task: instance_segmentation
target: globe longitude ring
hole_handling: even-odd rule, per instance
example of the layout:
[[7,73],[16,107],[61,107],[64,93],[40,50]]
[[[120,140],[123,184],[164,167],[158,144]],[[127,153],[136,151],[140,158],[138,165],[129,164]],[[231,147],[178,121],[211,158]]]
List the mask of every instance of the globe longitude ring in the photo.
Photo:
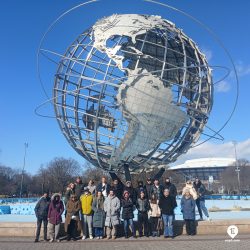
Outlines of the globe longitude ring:
[[[207,123],[213,104],[213,94],[214,88],[211,69],[205,56],[191,39],[171,22],[158,16],[133,14],[116,14],[98,20],[92,27],[81,33],[60,58],[54,80],[53,96],[50,100],[54,104],[55,115],[63,134],[71,145],[77,152],[94,165],[106,170],[122,171],[123,163],[129,163],[130,172],[137,172],[163,164],[173,162],[197,142]],[[40,48],[39,53],[53,52]],[[207,126],[216,135],[220,139],[218,133]]]

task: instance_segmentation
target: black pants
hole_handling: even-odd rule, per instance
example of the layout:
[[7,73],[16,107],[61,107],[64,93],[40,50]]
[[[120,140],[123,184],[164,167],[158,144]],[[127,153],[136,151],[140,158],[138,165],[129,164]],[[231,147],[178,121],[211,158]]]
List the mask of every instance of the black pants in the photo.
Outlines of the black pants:
[[150,217],[150,221],[151,227],[152,232],[157,232],[158,230],[158,225],[159,217]]
[[36,237],[37,241],[39,239],[40,233],[42,223],[43,221],[44,229],[44,240],[47,240],[47,228],[48,222],[47,218],[45,219],[38,218],[37,220],[37,224]]
[[138,226],[139,236],[142,236],[143,235],[142,233],[144,228],[144,234],[146,236],[150,235],[149,234],[149,229],[148,216],[147,212],[140,212],[139,210],[138,215]]
[[186,229],[187,234],[190,235],[195,235],[196,233],[196,229],[195,220],[185,219]]
[[71,238],[75,239],[77,234],[77,221],[72,219],[71,220],[69,226],[68,224],[67,235],[67,239],[71,239]]

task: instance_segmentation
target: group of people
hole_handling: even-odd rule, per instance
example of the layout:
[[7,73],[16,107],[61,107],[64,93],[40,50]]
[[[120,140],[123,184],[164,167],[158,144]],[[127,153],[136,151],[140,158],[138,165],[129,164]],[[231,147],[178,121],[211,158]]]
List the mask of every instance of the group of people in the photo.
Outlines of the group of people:
[[[81,178],[77,176],[76,183],[70,183],[67,188],[65,194],[64,201],[62,201],[60,193],[54,193],[50,200],[48,193],[45,193],[38,202],[35,208],[37,220],[37,228],[35,242],[39,241],[40,232],[42,221],[44,224],[44,240],[47,241],[47,226],[49,231],[49,242],[60,241],[59,234],[60,225],[62,221],[63,212],[65,217],[64,229],[67,235],[66,240],[78,240],[77,236],[82,230],[82,240],[95,238],[100,240],[106,236],[106,239],[115,239],[118,235],[118,229],[123,223],[123,229],[125,238],[131,237],[136,238],[136,228],[140,237],[145,236],[159,237],[162,229],[165,238],[174,238],[173,222],[175,219],[175,215],[174,211],[177,206],[176,198],[177,194],[176,186],[171,182],[170,178],[166,178],[162,186],[157,178],[147,178],[145,186],[142,181],[138,181],[137,188],[132,187],[132,182],[128,179],[124,185],[116,175],[112,176],[112,186],[107,181],[106,177],[102,177],[101,183],[96,186],[91,179],[87,185],[83,184]],[[186,226],[186,231],[188,235],[196,235],[195,216],[196,205],[200,214],[200,219],[203,219],[202,212],[209,218],[204,199],[205,187],[197,177],[193,184],[190,180],[183,189],[181,201],[181,209]],[[137,209],[138,213],[137,225],[135,225],[134,218],[134,210]]]

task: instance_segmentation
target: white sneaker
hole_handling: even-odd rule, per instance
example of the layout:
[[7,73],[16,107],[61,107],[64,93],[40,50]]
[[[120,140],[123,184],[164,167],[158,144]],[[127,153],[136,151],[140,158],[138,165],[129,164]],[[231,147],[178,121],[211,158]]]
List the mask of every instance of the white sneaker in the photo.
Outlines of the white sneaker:
[[49,241],[51,244],[54,240],[55,239],[50,239]]
[[211,221],[211,218],[209,217],[207,217],[207,221]]
[[90,234],[89,239],[92,240],[93,238],[92,234],[91,236]]
[[82,240],[85,240],[86,238],[86,236],[84,234],[82,237]]

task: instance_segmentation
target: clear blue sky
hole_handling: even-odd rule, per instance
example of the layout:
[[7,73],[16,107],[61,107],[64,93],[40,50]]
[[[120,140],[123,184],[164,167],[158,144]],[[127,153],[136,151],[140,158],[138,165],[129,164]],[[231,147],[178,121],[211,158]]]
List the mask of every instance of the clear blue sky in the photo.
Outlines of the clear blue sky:
[[[56,120],[35,116],[34,109],[46,99],[39,82],[36,67],[36,55],[40,39],[51,23],[62,13],[84,1],[49,0],[23,1],[15,0],[1,1],[0,16],[1,43],[0,52],[0,71],[1,75],[0,108],[0,163],[15,168],[21,168],[23,163],[24,147],[24,142],[28,142],[26,170],[34,174],[41,164],[46,164],[56,156],[71,157],[83,164],[84,161],[69,145],[61,133]],[[242,0],[221,1],[213,0],[201,1],[197,0],[183,1],[161,0],[164,2],[187,12],[195,17],[211,28],[223,42],[233,58],[239,72],[240,88],[240,97],[236,111],[228,126],[221,132],[225,139],[224,144],[228,143],[232,140],[238,141],[239,151],[240,157],[247,157],[247,152],[250,156],[250,113],[249,109],[250,77],[250,34],[249,30],[250,18],[249,14],[250,2]],[[49,35],[44,47],[63,53],[69,43],[74,40],[79,33],[95,23],[96,19],[114,13],[135,13],[156,14],[172,21],[194,40],[208,54],[210,65],[222,65],[232,67],[220,46],[199,26],[180,14],[156,5],[138,0],[103,0],[98,3],[94,3],[70,13]],[[236,89],[234,79],[232,75],[218,86],[215,95],[215,106],[208,126],[218,129],[226,119],[232,108]],[[44,114],[53,114],[48,104],[40,111]],[[45,76],[46,89],[50,90],[52,83],[49,77]],[[223,142],[213,141],[209,143],[210,149]],[[215,69],[215,77],[219,77],[223,71]],[[206,152],[208,156],[214,156],[215,152]],[[46,65],[42,74],[46,73]]]

